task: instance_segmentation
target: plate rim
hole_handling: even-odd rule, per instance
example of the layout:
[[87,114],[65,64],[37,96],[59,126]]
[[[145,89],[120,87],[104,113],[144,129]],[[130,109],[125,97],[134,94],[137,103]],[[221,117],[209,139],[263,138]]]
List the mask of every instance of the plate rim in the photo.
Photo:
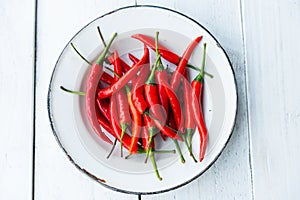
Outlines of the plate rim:
[[[200,177],[204,173],[213,165],[220,156],[229,142],[232,136],[234,128],[236,124],[237,115],[238,107],[238,92],[237,88],[235,72],[233,68],[232,64],[225,50],[216,38],[212,35],[210,31],[197,21],[187,15],[175,10],[165,7],[153,5],[149,5],[145,4],[146,5],[136,5],[126,6],[115,9],[100,16],[95,18],[84,26],[78,31],[74,34],[72,38],[70,39],[62,50],[55,64],[54,68],[52,72],[48,89],[47,98],[47,106],[48,116],[53,134],[59,146],[63,151],[71,163],[82,173],[93,179],[95,181],[99,183],[103,186],[114,191],[115,191],[127,194],[144,195],[160,194],[166,192],[174,190],[186,185]],[[51,110],[50,95],[51,97],[51,88],[55,71],[59,61],[68,45],[80,32],[92,23],[97,20],[114,13],[125,9],[134,8],[138,8],[140,7],[159,9],[165,10],[173,13],[178,14],[191,21],[202,28],[217,42],[218,46],[224,54],[230,66],[231,72],[233,76],[234,85],[235,89],[235,100],[236,98],[235,107],[235,113],[233,123],[231,127],[230,132],[226,141],[217,156],[213,160],[203,171],[192,178],[191,179],[173,187],[167,189],[150,192],[138,192],[121,189],[108,185],[104,181],[78,165],[69,154],[60,141],[56,131],[52,117]]]

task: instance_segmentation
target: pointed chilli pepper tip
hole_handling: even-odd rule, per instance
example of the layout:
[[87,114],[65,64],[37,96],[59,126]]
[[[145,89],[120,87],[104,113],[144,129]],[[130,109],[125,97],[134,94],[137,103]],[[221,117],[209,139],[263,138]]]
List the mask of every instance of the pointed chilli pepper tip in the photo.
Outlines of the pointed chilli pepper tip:
[[202,39],[203,37],[204,36],[200,36],[196,38],[195,41],[199,43]]

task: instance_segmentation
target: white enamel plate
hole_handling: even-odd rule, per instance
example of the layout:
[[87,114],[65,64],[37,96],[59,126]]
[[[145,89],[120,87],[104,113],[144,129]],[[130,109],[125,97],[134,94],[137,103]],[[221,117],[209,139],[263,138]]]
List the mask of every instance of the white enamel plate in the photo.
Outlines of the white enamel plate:
[[[83,172],[103,185],[111,189],[127,193],[144,194],[150,194],[163,192],[183,186],[198,177],[210,167],[218,157],[228,142],[234,126],[237,107],[237,95],[234,74],[229,60],[221,46],[208,31],[195,21],[177,12],[162,8],[147,6],[140,6],[136,7],[127,7],[111,12],[96,19],[87,25],[76,34],[65,47],[60,56],[54,69],[49,87],[48,102],[49,117],[54,134],[58,142],[72,163]],[[120,157],[120,148],[119,143],[110,159],[106,158],[111,146],[97,137],[90,124],[85,113],[84,98],[66,93],[58,88],[62,85],[73,90],[84,91],[86,78],[89,67],[75,52],[71,47],[70,43],[74,44],[77,48],[88,60],[93,61],[103,48],[97,30],[99,25],[107,42],[115,31],[118,35],[110,50],[117,49],[121,58],[131,65],[126,53],[130,52],[140,58],[143,52],[143,44],[129,36],[140,32],[154,37],[157,30],[160,34],[159,38],[160,42],[174,52],[181,55],[189,43],[198,36],[202,35],[203,39],[193,53],[189,62],[196,66],[200,66],[202,61],[203,43],[207,43],[207,54],[206,71],[213,74],[214,78],[205,77],[204,98],[204,113],[209,135],[208,144],[205,159],[200,163],[195,163],[190,157],[185,144],[181,144],[186,163],[182,164],[177,154],[156,154],[158,168],[163,180],[159,181],[155,176],[150,160],[146,165],[143,161],[146,155],[135,155],[126,160]],[[171,141],[161,142],[157,141],[156,149],[176,149]],[[198,158],[199,150],[199,138],[197,130],[193,137],[193,152]],[[198,72],[190,70],[190,77],[194,78]],[[151,49],[149,54],[154,55]]]

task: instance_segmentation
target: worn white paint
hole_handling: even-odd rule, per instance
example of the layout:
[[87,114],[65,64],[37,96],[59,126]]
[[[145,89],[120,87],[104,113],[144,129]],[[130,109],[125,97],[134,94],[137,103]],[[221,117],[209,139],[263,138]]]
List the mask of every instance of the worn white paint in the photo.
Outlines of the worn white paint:
[[32,155],[32,145],[33,93],[33,75],[34,41],[34,9],[35,5],[33,0],[27,0],[21,1],[14,0],[10,1],[1,1],[0,14],[0,107],[1,112],[0,117],[1,130],[0,133],[1,137],[0,142],[0,199],[31,199]]
[[300,142],[299,132],[300,126],[300,98],[299,71],[300,61],[299,57],[300,53],[300,5],[299,1],[286,1],[282,0],[274,1],[264,1],[255,0],[251,1],[244,1],[244,12],[245,30],[247,63],[248,103],[250,121],[251,145],[253,168],[254,194],[256,199],[299,199],[300,171],[300,150],[299,146]]

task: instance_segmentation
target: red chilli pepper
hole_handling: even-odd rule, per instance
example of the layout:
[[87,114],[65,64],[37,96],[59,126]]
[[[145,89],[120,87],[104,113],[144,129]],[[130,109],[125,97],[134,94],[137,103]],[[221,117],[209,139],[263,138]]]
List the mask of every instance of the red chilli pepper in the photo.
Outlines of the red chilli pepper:
[[176,94],[174,91],[172,91],[171,87],[167,81],[168,79],[168,75],[166,71],[164,70],[157,70],[155,75],[156,75],[157,82],[163,87],[166,93],[168,99],[170,103],[173,114],[175,119],[176,125],[177,130],[178,130],[182,133],[184,133],[183,126],[184,121],[183,117],[180,103]]
[[[169,112],[169,100],[168,95],[165,89],[165,85],[163,84],[168,84],[168,76],[167,72],[163,69],[161,70],[156,70],[155,75],[156,81],[158,88],[159,99],[161,104],[164,109],[166,114],[170,113]],[[168,114],[167,117],[166,121],[168,121]]]
[[[130,70],[130,66],[124,61],[120,58],[119,57],[120,63],[121,64],[123,68],[123,72],[125,73],[129,71]],[[113,55],[112,55],[108,57],[109,62],[112,64],[114,64],[115,60],[115,56]]]
[[202,70],[196,77],[192,82],[192,89],[191,98],[193,113],[193,118],[197,126],[200,137],[200,149],[199,158],[200,162],[202,161],[204,157],[207,144],[208,134],[203,115],[201,102],[201,98],[203,87],[203,77],[204,79],[203,72],[205,63],[206,45],[207,44],[204,44],[204,48],[202,64]]
[[148,105],[144,97],[144,85],[149,75],[150,71],[149,67],[146,67],[142,69],[140,74],[137,79],[133,84],[132,89],[132,96],[131,96],[133,104],[140,114],[143,114],[148,107]]
[[134,54],[129,53],[128,55],[129,59],[134,63],[132,64],[135,64],[140,60],[133,55]]
[[[158,48],[160,52],[161,56],[167,60],[172,63],[177,64],[179,63],[180,57],[174,53],[172,52],[164,46],[163,45],[159,45]],[[132,35],[131,37],[141,41],[142,42],[146,45],[150,47],[154,52],[156,48],[155,43],[155,39],[146,35],[140,34],[134,34],[136,35]]]
[[106,119],[106,120],[110,121],[110,117],[108,111],[109,102],[108,99],[96,99],[97,104],[99,109],[101,113]]
[[93,128],[97,135],[99,135],[104,141],[109,143],[112,144],[112,141],[102,132],[101,128],[98,123],[96,112],[95,100],[96,92],[99,80],[103,73],[103,68],[101,65],[108,51],[108,50],[117,34],[115,33],[104,50],[96,61],[92,65],[90,69],[90,70],[86,84],[86,85],[85,106],[87,115],[90,122]]
[[[123,156],[123,152],[122,147],[123,142],[122,140],[124,135],[127,128],[130,124],[131,122],[130,113],[129,113],[127,96],[125,90],[125,88],[122,88],[116,93],[117,105],[119,117],[119,123],[121,127],[122,132],[120,140],[121,152],[121,157]],[[115,74],[114,79],[116,81],[118,81],[121,76],[122,78],[123,72],[122,67],[119,56],[117,51],[115,51],[114,54],[114,70]]]
[[117,81],[119,80],[119,76],[120,78],[123,74],[121,63],[119,58],[117,50],[115,50],[114,53],[114,61],[113,63],[114,67],[114,71],[116,74],[114,76],[114,80]]
[[98,94],[98,98],[102,99],[107,97],[112,96],[112,94],[118,91],[126,85],[136,74],[140,69],[146,66],[145,64],[149,59],[149,52],[147,48],[144,49],[144,54],[141,60],[137,63],[123,76],[115,83],[112,85],[99,91]]
[[[156,47],[156,52],[157,58],[155,75],[158,86],[162,86],[162,90],[164,90],[167,97],[164,98],[167,98],[169,100],[174,116],[176,124],[177,130],[178,130],[183,133],[184,132],[183,128],[183,124],[184,120],[182,114],[181,107],[180,103],[176,94],[172,89],[168,81],[169,78],[168,75],[167,71],[164,69],[161,61],[159,49],[157,48]],[[157,47],[159,46],[158,41],[158,32],[156,38],[157,43],[156,45]],[[165,113],[168,114],[168,113],[169,112]]]
[[132,133],[132,138],[129,150],[130,154],[133,153],[137,153],[138,147],[138,141],[140,136],[141,128],[143,124],[142,123],[142,117],[135,107],[134,106],[131,100],[131,93],[129,87],[126,87],[127,96],[128,100],[129,107],[133,121],[131,135]]
[[190,95],[192,91],[191,90],[191,86],[188,79],[188,71],[186,70],[184,75],[185,79],[183,79],[183,91],[184,107],[185,125],[184,125],[186,133],[188,140],[190,146],[191,144],[191,136],[194,131],[195,127],[195,123],[193,117],[193,109],[191,105],[191,102]]
[[168,127],[162,124],[165,122],[166,117],[163,113],[161,109],[160,104],[158,97],[158,93],[156,85],[153,84],[154,80],[155,66],[153,66],[153,68],[149,77],[145,85],[144,86],[144,92],[145,98],[150,109],[150,114],[152,114],[154,118],[157,118],[154,121],[155,124],[162,133],[167,136],[173,139],[182,139],[177,133]]
[[[116,138],[117,139],[121,142],[122,132],[122,131],[119,125],[119,120],[116,108],[117,107],[116,103],[117,104],[115,95],[112,95],[109,107],[109,110],[111,122],[111,126],[113,131]],[[126,133],[123,135],[122,142],[122,146],[129,150],[132,138],[127,134]]]
[[122,132],[121,137],[120,145],[122,150],[122,140],[124,135],[127,128],[131,123],[131,119],[129,111],[129,103],[127,99],[127,94],[126,96],[125,88],[122,88],[121,90],[116,93],[116,97],[117,101],[118,102],[116,106],[118,109],[119,119],[119,123],[121,127]]
[[109,85],[113,84],[115,82],[113,77],[107,73],[105,72],[103,72],[103,73],[100,80]]
[[113,136],[115,137],[115,135],[109,122],[106,118],[105,120],[104,114],[103,116],[99,111],[96,111],[97,119],[99,124],[109,133]]
[[197,45],[202,39],[202,36],[201,36],[199,37],[198,37],[191,42],[185,51],[180,61],[171,78],[170,84],[174,91],[177,91],[178,88],[180,83],[181,78],[186,68],[186,66],[191,55],[193,51]]

